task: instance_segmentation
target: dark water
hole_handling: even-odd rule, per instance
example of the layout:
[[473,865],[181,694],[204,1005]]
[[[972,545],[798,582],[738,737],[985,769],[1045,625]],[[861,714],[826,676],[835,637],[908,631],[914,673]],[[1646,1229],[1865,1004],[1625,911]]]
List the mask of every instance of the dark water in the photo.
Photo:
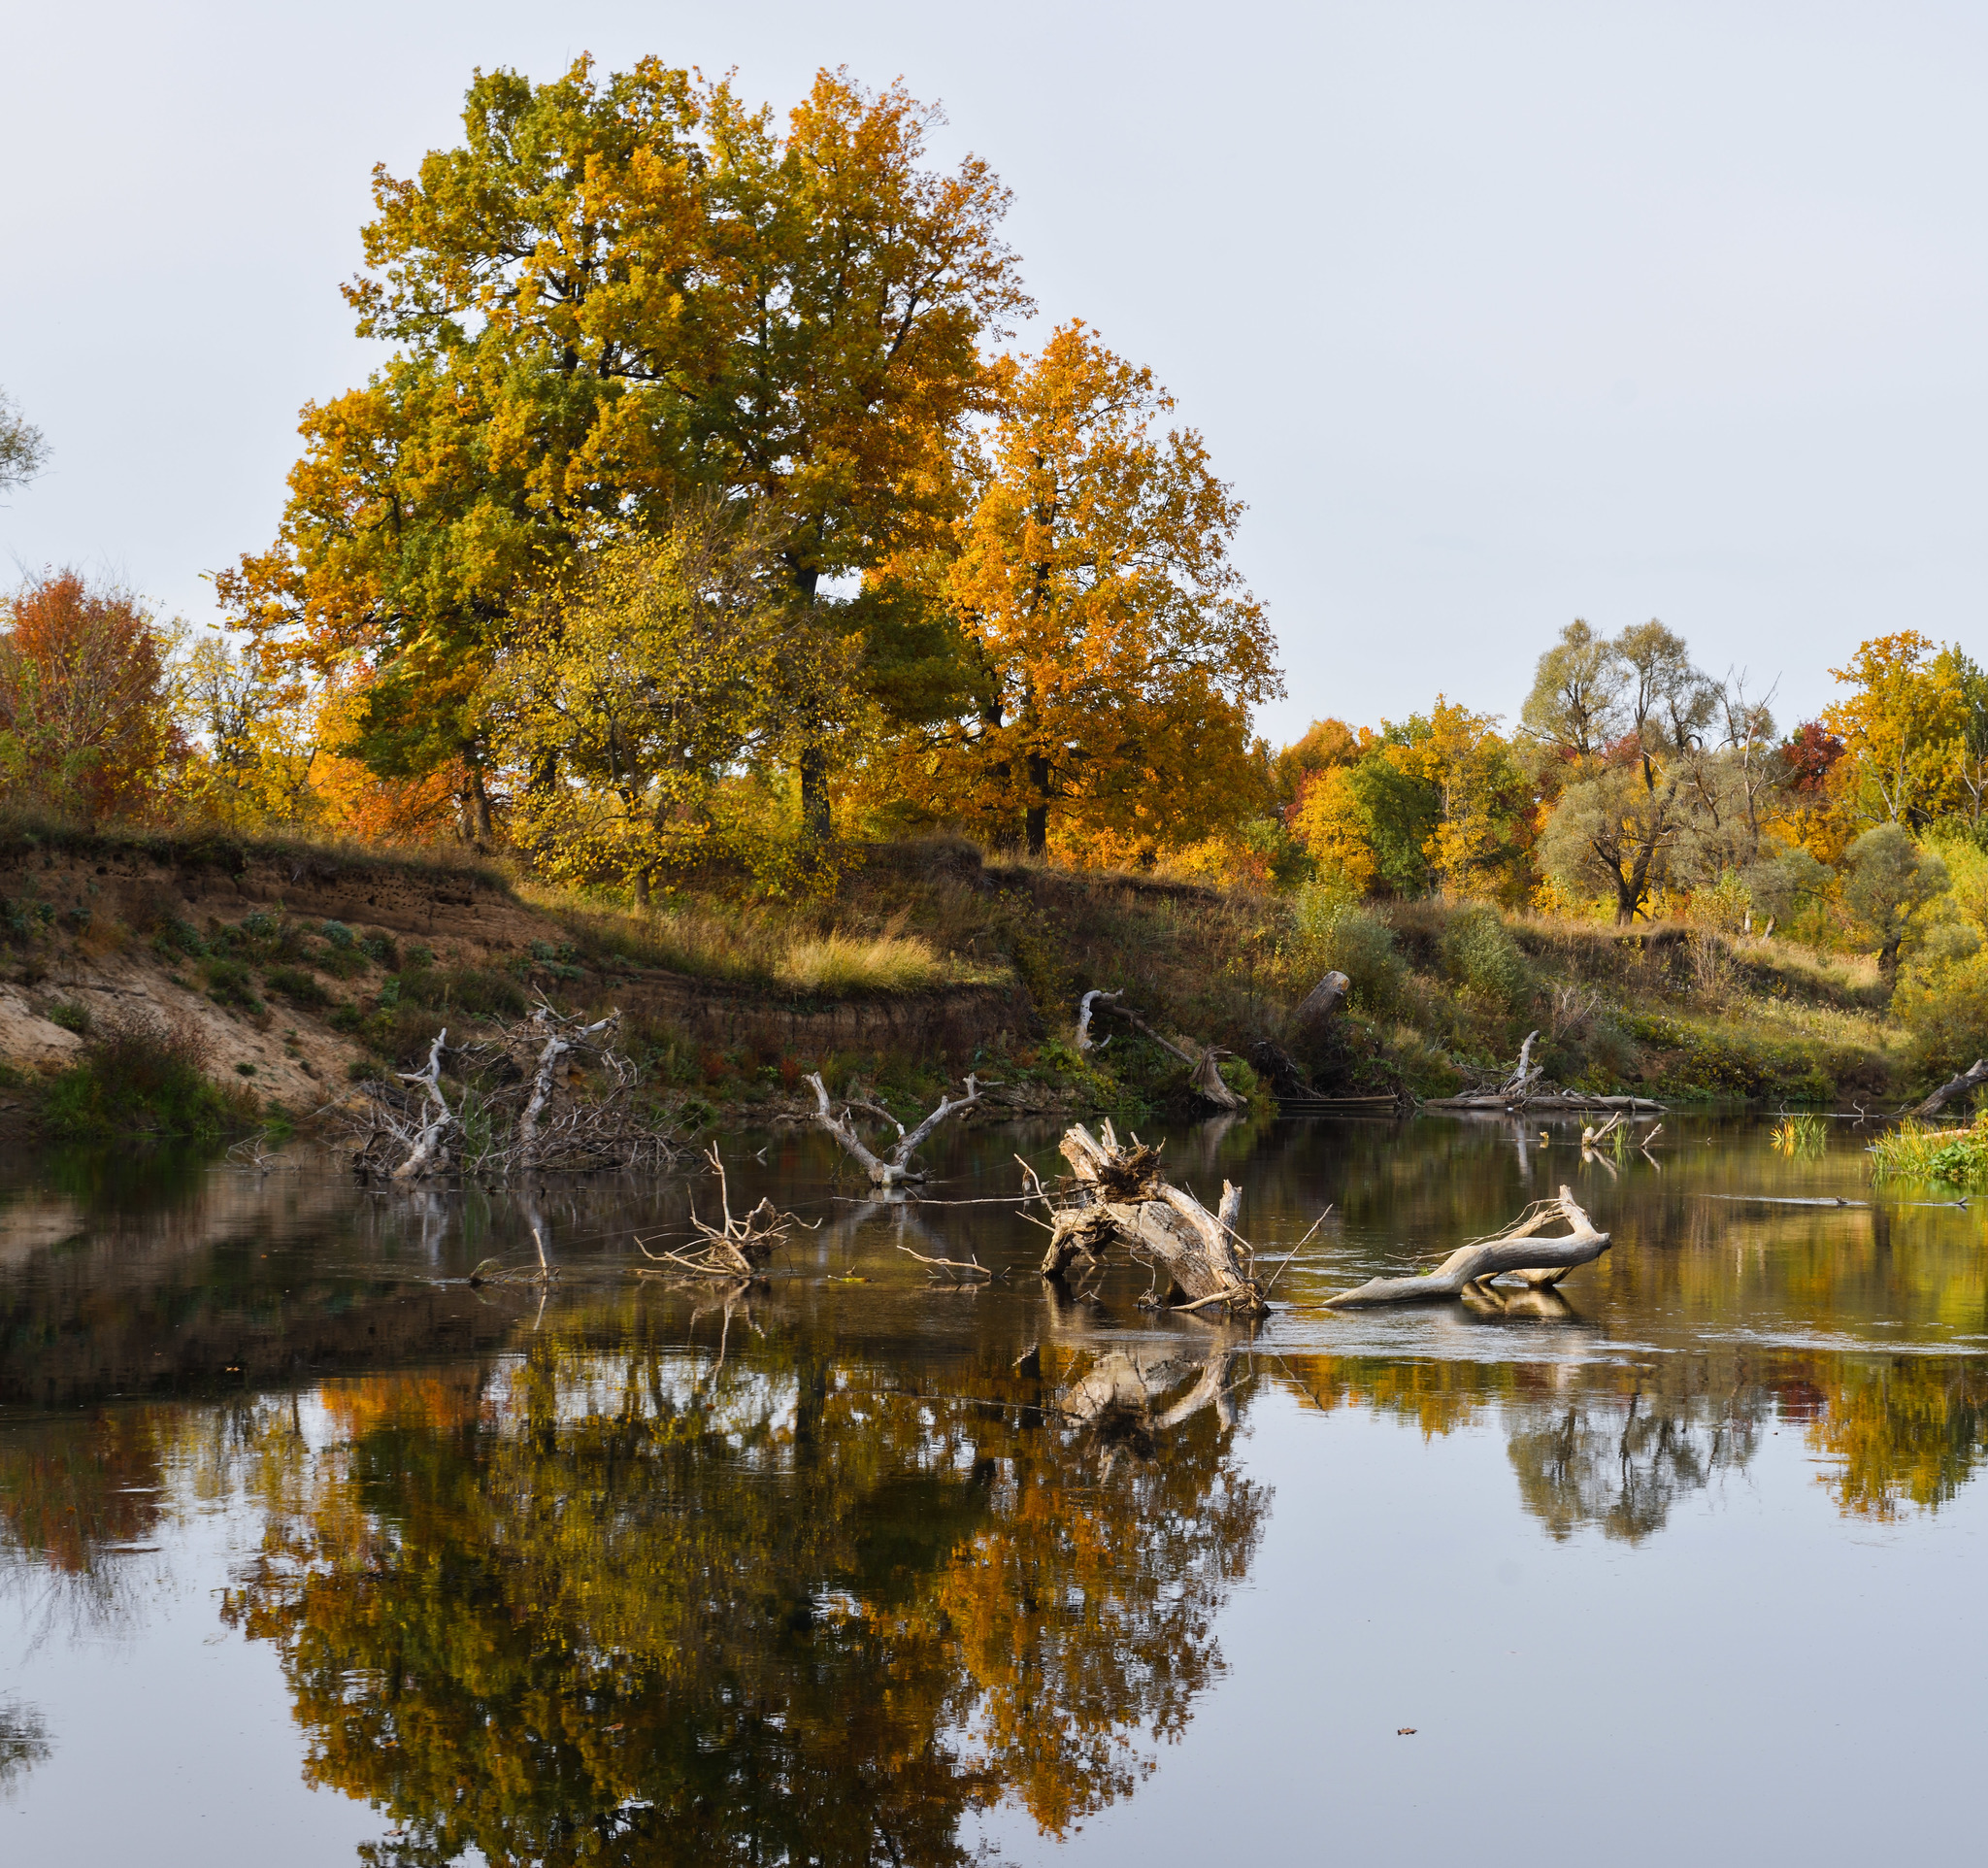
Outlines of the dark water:
[[[1872,1198],[1859,1133],[1839,1122],[1821,1158],[1776,1155],[1763,1122],[1670,1117],[1657,1160],[1582,1160],[1567,1127],[1453,1121],[1241,1124],[1168,1135],[1168,1160],[1211,1201],[1225,1174],[1244,1186],[1243,1229],[1270,1247],[1335,1211],[1276,1286],[1291,1307],[1253,1334],[1143,1312],[1136,1269],[1061,1296],[1033,1276],[1043,1235],[1005,1205],[866,1207],[812,1136],[775,1139],[738,1177],[819,1222],[750,1300],[730,1306],[630,1274],[629,1235],[672,1232],[712,1183],[564,1188],[516,1202],[364,1193],[310,1156],[279,1174],[120,1158],[21,1164],[0,1206],[0,1861],[111,1863],[1436,1861],[1863,1860],[1971,1854],[1977,1821],[1965,1794],[1983,1738],[1988,1309],[1981,1216],[1906,1188],[1871,1207],[1771,1206],[1752,1196]],[[1617,1244],[1551,1299],[1336,1316],[1317,1296],[1499,1226],[1565,1180]],[[1143,1430],[1078,1432],[1046,1409],[1059,1387],[1115,1350],[1166,1389]],[[963,1202],[1010,1193],[1018,1152],[1049,1165],[1053,1128],[956,1138],[931,1193]],[[479,1259],[520,1256],[536,1219],[564,1272],[552,1296],[464,1283]],[[939,1286],[898,1247],[1004,1268],[991,1287]]]

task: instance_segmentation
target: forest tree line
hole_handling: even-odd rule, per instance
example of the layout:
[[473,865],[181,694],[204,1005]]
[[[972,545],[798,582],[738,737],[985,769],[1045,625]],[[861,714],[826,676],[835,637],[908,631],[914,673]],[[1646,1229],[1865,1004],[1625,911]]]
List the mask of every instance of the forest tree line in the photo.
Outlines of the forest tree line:
[[[828,71],[786,116],[653,58],[603,79],[584,57],[554,83],[480,73],[467,93],[460,145],[429,153],[411,180],[377,171],[361,273],[344,288],[361,332],[394,348],[365,385],[306,408],[279,536],[215,577],[230,630],[191,633],[67,570],[30,581],[11,599],[0,643],[0,781],[13,798],[91,821],[145,817],[374,840],[508,845],[542,875],[632,897],[714,875],[774,894],[824,887],[862,841],[945,829],[1017,855],[1353,899],[1432,894],[1626,922],[1665,915],[1873,948],[1888,970],[1955,916],[1988,803],[1988,677],[1962,651],[1907,630],[1868,641],[1842,671],[1838,704],[1786,734],[1741,677],[1712,675],[1657,620],[1607,635],[1576,620],[1547,646],[1513,727],[1439,693],[1426,713],[1369,727],[1327,717],[1279,752],[1254,735],[1252,711],[1283,690],[1268,620],[1232,561],[1241,505],[1153,376],[1073,318],[1029,355],[1010,344],[1033,305],[1000,229],[1010,197],[983,161],[933,162],[934,108]],[[0,480],[24,480],[47,452],[22,417],[0,405]]]

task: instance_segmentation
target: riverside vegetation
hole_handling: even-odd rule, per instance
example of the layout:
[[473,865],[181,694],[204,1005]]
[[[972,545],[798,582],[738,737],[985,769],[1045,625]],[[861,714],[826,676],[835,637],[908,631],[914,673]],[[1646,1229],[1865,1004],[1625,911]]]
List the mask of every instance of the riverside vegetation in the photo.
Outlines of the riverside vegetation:
[[[1153,375],[1071,317],[1023,356],[1012,328],[1035,308],[1001,231],[1009,194],[979,158],[934,166],[931,107],[827,70],[785,117],[653,57],[605,77],[586,57],[550,82],[480,73],[466,94],[462,139],[401,180],[380,170],[350,300],[360,334],[395,347],[368,384],[308,409],[277,539],[215,576],[227,628],[196,632],[71,569],[26,577],[0,625],[0,774],[14,980],[0,1043],[58,1128],[183,1132],[321,1103],[350,1073],[410,1071],[442,1031],[521,1017],[540,993],[574,1015],[624,1011],[617,1043],[659,1110],[787,1105],[808,1076],[895,1113],[974,1069],[993,1109],[1164,1107],[1217,1064],[1229,1096],[1262,1098],[1246,1054],[1267,1040],[1323,1095],[1474,1088],[1538,1030],[1537,1066],[1566,1087],[1679,1097],[1880,1098],[1947,1078],[1988,1051],[1988,675],[1961,648],[1907,630],[1870,639],[1837,671],[1839,701],[1784,732],[1757,682],[1710,674],[1683,637],[1654,618],[1607,633],[1577,618],[1544,644],[1515,727],[1443,693],[1408,718],[1357,725],[1327,713],[1280,751],[1256,737],[1255,709],[1284,692],[1269,619],[1231,557],[1243,506]],[[44,434],[0,400],[0,477],[25,485],[50,457]],[[1327,971],[1350,982],[1340,1013],[1305,1023],[1293,1011]],[[1073,1007],[1095,988],[1107,1042],[1077,1041]]]
[[[1131,1114],[1193,1106],[1186,1066],[1143,1028],[1106,1016],[1109,1043],[1079,1053],[1072,1040],[1077,996],[1091,987],[1121,991],[1145,1023],[1229,1051],[1222,1074],[1245,1099],[1267,1097],[1244,1054],[1262,1037],[1290,1049],[1320,1092],[1447,1094],[1501,1075],[1529,1030],[1548,1076],[1572,1087],[1678,1099],[1879,1100],[1947,1069],[1937,1042],[1891,1017],[1875,959],[1690,927],[1616,928],[1437,900],[1361,904],[1313,882],[1289,894],[993,859],[958,839],[872,846],[827,895],[778,904],[712,884],[634,913],[576,892],[507,881],[495,868],[269,841],[13,825],[4,854],[12,1069],[55,1133],[76,1136],[135,1129],[191,1135],[290,1118],[338,1100],[361,1081],[417,1067],[445,1026],[463,1044],[525,1014],[537,996],[588,1017],[622,1009],[621,1044],[656,1114],[691,1128],[723,1109],[745,1117],[805,1113],[810,1073],[908,1117],[969,1068],[980,1072],[989,1114],[1063,1109]],[[1350,978],[1346,1007],[1324,1025],[1295,1027],[1292,1009],[1324,971]]]

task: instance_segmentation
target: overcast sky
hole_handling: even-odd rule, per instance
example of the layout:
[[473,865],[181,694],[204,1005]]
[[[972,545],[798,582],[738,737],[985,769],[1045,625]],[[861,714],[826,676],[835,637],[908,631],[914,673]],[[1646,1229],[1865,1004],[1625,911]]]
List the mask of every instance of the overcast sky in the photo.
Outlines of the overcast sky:
[[0,510],[0,559],[108,571],[196,621],[214,614],[203,576],[273,537],[302,402],[361,383],[380,353],[355,340],[336,284],[355,269],[373,162],[410,174],[426,149],[458,141],[461,93],[479,64],[551,78],[583,50],[613,69],[650,51],[786,107],[826,63],[945,104],[941,153],[979,152],[1015,190],[1010,232],[1046,324],[1078,315],[1167,383],[1249,509],[1238,554],[1280,639],[1290,693],[1263,721],[1281,740],[1324,713],[1369,721],[1450,697],[1514,716],[1539,650],[1574,615],[1610,629],[1656,615],[1687,637],[1705,664],[1779,680],[1784,723],[1826,704],[1829,668],[1867,636],[1910,626],[1988,655],[1979,622],[1984,546],[1988,10],[1958,5],[1598,4],[1040,5],[426,3],[182,6],[0,1],[0,381],[52,443],[53,470]]

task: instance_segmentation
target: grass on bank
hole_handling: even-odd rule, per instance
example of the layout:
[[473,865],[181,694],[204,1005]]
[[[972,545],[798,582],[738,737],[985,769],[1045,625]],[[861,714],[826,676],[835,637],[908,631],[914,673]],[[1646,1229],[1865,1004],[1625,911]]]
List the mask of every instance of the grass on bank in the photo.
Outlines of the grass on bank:
[[1878,1180],[1916,1179],[1945,1183],[1961,1188],[1988,1187],[1988,1114],[1982,1116],[1966,1128],[1933,1128],[1910,1122],[1886,1131],[1872,1147],[1873,1178]]
[[146,1012],[127,1012],[95,1020],[76,1062],[41,1081],[37,1087],[40,1119],[48,1133],[64,1140],[96,1140],[134,1135],[207,1141],[254,1128],[260,1119],[257,1098],[247,1086],[224,1086],[207,1074],[211,1055],[202,1034],[192,1025],[167,1022]]

